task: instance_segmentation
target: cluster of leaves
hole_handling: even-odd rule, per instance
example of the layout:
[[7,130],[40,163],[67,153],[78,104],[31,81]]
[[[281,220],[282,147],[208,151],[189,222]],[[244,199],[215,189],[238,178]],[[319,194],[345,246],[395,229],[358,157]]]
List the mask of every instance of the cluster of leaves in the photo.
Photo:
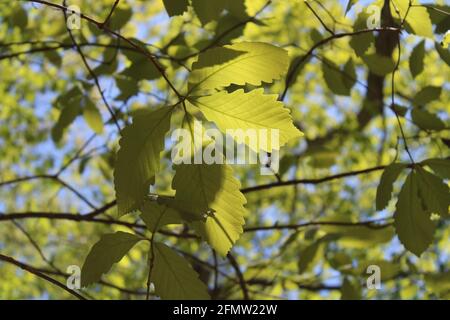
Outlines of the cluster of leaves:
[[[444,218],[448,218],[448,208],[450,204],[450,191],[448,185],[442,180],[450,178],[449,161],[442,159],[428,159],[419,164],[414,164],[403,185],[399,194],[394,216],[396,232],[400,240],[408,250],[419,256],[427,249],[433,240],[435,228],[435,223],[431,218],[431,214],[434,213]],[[376,206],[377,210],[382,210],[387,206],[392,195],[393,185],[396,180],[402,171],[408,168],[408,164],[400,163],[393,163],[386,168],[383,173],[377,190],[376,201]],[[434,173],[425,170],[422,166],[427,166],[431,167]]]
[[[300,136],[300,132],[294,126],[288,112],[278,100],[276,95],[265,95],[263,89],[256,89],[246,93],[242,88],[229,93],[224,89],[232,85],[242,86],[246,85],[259,86],[264,82],[268,83],[280,77],[287,71],[288,56],[286,51],[268,44],[244,42],[212,49],[202,53],[193,65],[187,84],[187,93],[177,105],[140,112],[134,116],[133,123],[123,130],[115,168],[115,181],[118,209],[120,216],[138,209],[145,214],[143,218],[153,235],[163,225],[189,223],[220,255],[225,256],[242,233],[246,211],[244,207],[246,200],[240,190],[241,184],[234,178],[231,166],[224,164],[181,164],[176,166],[172,186],[176,192],[173,199],[164,198],[162,202],[150,204],[147,198],[150,184],[155,181],[155,175],[160,169],[160,154],[163,150],[165,137],[170,128],[170,121],[172,113],[184,106],[185,117],[183,123],[194,135],[192,119],[185,104],[198,109],[207,120],[215,123],[224,134],[230,129],[280,129],[280,146],[285,145],[289,140]],[[205,290],[187,290],[176,282],[200,285],[193,272],[180,273],[174,277],[172,269],[164,267],[164,263],[182,259],[161,243],[153,243],[153,237],[151,243],[151,263],[154,267],[155,287],[155,292],[163,298],[203,298]],[[119,251],[110,241],[117,241],[128,249],[140,238],[130,241],[131,234],[117,233],[101,240],[94,246],[83,268],[83,284],[98,282],[101,274],[109,270],[112,262],[117,262],[116,254],[124,255],[127,250]],[[268,142],[264,151],[272,151],[272,145]],[[110,250],[112,255],[105,264],[105,256]],[[194,155],[199,150],[191,150]]]

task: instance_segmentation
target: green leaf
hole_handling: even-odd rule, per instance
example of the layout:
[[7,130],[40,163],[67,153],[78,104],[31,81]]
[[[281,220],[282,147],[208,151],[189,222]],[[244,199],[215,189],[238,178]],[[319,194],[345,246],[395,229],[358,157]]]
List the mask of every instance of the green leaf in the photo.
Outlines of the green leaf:
[[326,255],[327,260],[332,268],[342,273],[347,274],[352,271],[354,267],[352,263],[352,258],[349,254],[342,252],[328,252]]
[[401,271],[401,265],[397,262],[392,262],[384,260],[367,260],[357,264],[359,265],[355,268],[352,268],[352,274],[356,276],[361,276],[365,278],[368,276],[367,271],[368,267],[372,265],[378,266],[380,269],[380,281],[388,281],[394,279]]
[[26,28],[28,24],[28,18],[27,11],[20,6],[21,5],[16,5],[14,8],[10,18],[11,24],[18,27],[22,30]]
[[[406,22],[413,32],[415,34],[421,36],[427,37],[433,39],[433,32],[432,23],[426,7],[418,5],[413,6],[409,8],[410,0],[396,0],[395,3],[391,1],[391,11],[396,13],[396,7],[399,12],[402,19],[406,18]],[[413,0],[412,3],[417,4],[417,1]]]
[[361,286],[356,282],[356,280],[351,281],[348,277],[345,277],[341,288],[341,300],[361,300],[362,298]]
[[321,230],[337,237],[337,242],[340,247],[354,249],[361,249],[380,244],[390,242],[395,234],[394,228],[390,226],[386,226],[382,228],[361,225],[349,226],[338,225],[338,226],[325,225],[321,227]]
[[427,86],[423,88],[414,96],[412,103],[416,106],[423,106],[432,101],[435,100],[439,99],[442,91],[442,87],[429,86]]
[[109,21],[109,27],[113,30],[118,30],[124,27],[130,20],[133,14],[133,12],[131,8],[127,5],[128,6],[118,6],[114,11]]
[[184,258],[162,243],[155,243],[151,254],[154,254],[154,258],[150,280],[154,285],[156,295],[163,299],[174,300],[202,300],[209,299],[206,285],[198,278],[198,275]]
[[344,78],[343,73],[336,64],[326,59],[322,60],[322,69],[323,77],[328,87],[334,94],[347,96],[350,94],[350,90],[346,84]]
[[[267,130],[266,135],[267,139],[259,137],[260,131],[256,131],[258,148],[251,147],[256,151],[263,150],[269,152],[284,145],[291,139],[299,137],[303,134],[294,126],[288,109],[283,108],[283,103],[276,100],[278,95],[263,95],[264,89],[258,89],[245,93],[244,90],[240,89],[229,94],[222,91],[209,96],[204,96],[189,100],[191,103],[199,108],[208,120],[213,121],[224,134],[228,130],[243,130],[252,129],[256,130],[267,129],[279,129],[279,141],[272,142],[272,133]],[[235,138],[238,143],[244,143],[248,142],[244,135],[236,135]]]
[[312,29],[310,33],[310,37],[314,44],[315,44],[323,40],[324,38],[322,34],[316,29]]
[[444,122],[437,116],[425,110],[417,109],[419,108],[414,108],[411,113],[412,119],[413,122],[419,127],[424,130],[437,130],[437,131],[445,129],[446,126]]
[[450,6],[448,5],[435,5],[431,6],[427,6],[427,9],[430,16],[432,22],[436,27],[434,33],[440,33],[442,34],[447,32],[450,28],[450,16],[446,13],[450,12]]
[[132,64],[120,73],[120,74],[124,76],[132,78],[138,81],[143,80],[154,80],[162,76],[157,68],[146,56],[141,53],[135,52],[131,50],[125,50],[123,51],[127,58]]
[[312,263],[317,256],[318,256],[318,252],[320,247],[320,243],[316,242],[314,242],[314,243],[301,250],[299,254],[298,269],[299,274],[303,274],[308,268]]
[[99,281],[101,278],[102,274],[108,273],[113,264],[119,262],[137,242],[143,239],[132,234],[119,231],[112,234],[104,234],[101,238],[91,249],[83,265],[81,273],[81,285],[84,287]]
[[380,55],[375,53],[375,54],[364,55],[362,58],[372,72],[380,76],[384,76],[392,72],[395,68],[395,63],[392,58]]
[[345,86],[349,91],[350,92],[357,80],[357,76],[354,63],[352,58],[350,58],[344,66],[342,75],[344,84]]
[[221,1],[201,0],[192,0],[192,5],[202,25],[204,25],[211,21],[218,19],[221,13],[225,8],[227,1]]
[[134,117],[133,123],[123,130],[120,142],[120,150],[118,151],[116,165],[114,173],[114,178],[119,216],[139,208],[149,191],[149,187],[160,167],[160,153],[164,148],[164,138],[170,127],[170,119],[173,108],[169,106],[161,108],[155,111],[149,110],[143,110]]
[[298,269],[300,275],[307,271],[314,267],[316,259],[321,256],[323,252],[324,248],[330,238],[329,236],[325,236],[315,241],[301,250],[299,254]]
[[357,2],[359,0],[348,0],[347,5],[345,11],[345,16]]
[[45,51],[44,54],[46,58],[50,62],[55,66],[58,68],[60,68],[62,64],[62,59],[60,55],[59,55],[57,51],[49,50],[50,51]]
[[[117,69],[119,64],[117,59],[118,49],[114,47],[115,44],[116,43],[112,42],[110,43],[111,47],[106,47],[103,53],[103,59],[101,64],[96,67],[93,71],[93,72],[96,76],[107,75],[111,75],[115,73]],[[93,78],[91,74],[89,74],[87,79],[91,79]]]
[[129,98],[138,94],[139,90],[139,82],[132,78],[124,77],[116,77],[116,81],[117,87],[120,91],[120,94],[114,98],[118,100],[125,101],[129,99]]
[[245,0],[225,0],[225,8],[235,17],[241,20],[245,20],[249,18],[249,16],[246,10],[247,9],[246,5]]
[[175,209],[171,208],[166,205],[158,203],[154,201],[145,201],[141,209],[142,212],[140,216],[145,223],[149,231],[155,232],[161,227],[165,225],[172,224],[181,224],[182,220],[179,214]]
[[221,16],[217,22],[216,27],[214,31],[216,37],[210,40],[201,40],[198,44],[200,49],[204,48],[209,45],[217,43],[216,47],[224,45],[229,44],[234,40],[242,36],[245,29],[246,24],[242,24],[242,19],[237,17],[234,15],[227,12],[225,15]]
[[310,154],[310,159],[307,164],[315,168],[328,168],[336,164],[336,160],[339,156],[340,155],[338,151],[334,150],[330,150],[326,148],[317,148],[316,150],[312,150]]
[[175,199],[180,203],[185,205],[186,210],[192,212],[196,212],[201,216],[206,216],[206,222],[193,222],[192,226],[220,255],[225,256],[243,232],[244,217],[246,213],[244,206],[246,199],[240,191],[240,182],[234,178],[232,168],[227,165],[213,164],[209,165],[203,164],[199,165],[195,164],[190,165],[186,164],[175,166],[176,173],[171,187],[176,190],[176,194]]
[[445,179],[450,179],[450,160],[448,159],[444,159],[435,158],[431,159],[428,159],[422,162],[423,165],[427,165],[428,166],[438,175]]
[[57,99],[56,104],[63,106],[60,114],[58,120],[52,129],[51,134],[53,142],[59,142],[61,139],[63,134],[67,127],[69,127],[82,112],[82,94],[78,87],[75,88],[62,95]]
[[414,79],[415,77],[421,73],[424,69],[425,44],[425,41],[421,41],[413,50],[410,57],[409,61],[409,65],[411,73]]
[[392,106],[393,111],[401,117],[404,117],[406,114],[408,110],[408,108],[404,106],[400,105],[396,103]]
[[191,73],[188,80],[190,92],[201,91],[205,91],[218,88],[222,88],[232,84],[241,85],[248,84],[259,86],[263,82],[269,83],[286,73],[289,62],[288,54],[285,50],[266,43],[252,42],[244,42],[222,47],[211,49],[205,52],[200,55],[198,61],[193,64]]
[[417,171],[418,182],[419,188],[419,192],[424,204],[427,211],[431,213],[436,213],[442,216],[447,216],[449,211],[448,210],[450,203],[450,190],[447,184],[443,182],[440,178],[418,166]]
[[450,66],[450,52],[448,49],[444,48],[437,42],[435,42],[435,47],[438,53],[441,58],[446,64]]
[[401,172],[407,165],[400,163],[393,163],[386,167],[381,177],[380,182],[377,189],[376,200],[376,210],[379,211],[383,210],[388,204],[390,199],[392,195],[393,185],[396,180]]
[[103,122],[102,117],[99,111],[93,102],[89,99],[88,99],[85,106],[83,110],[83,115],[87,123],[90,127],[95,133],[100,134],[103,132]]
[[[288,77],[286,77],[286,83],[287,86],[291,84],[296,82],[298,77],[301,73],[301,72],[311,59],[311,56],[306,57],[302,56],[298,56],[291,60],[288,72],[287,71]],[[288,80],[289,82],[288,84],[287,82]]]
[[164,6],[169,16],[172,17],[177,15],[181,15],[186,11],[187,11],[189,4],[189,0],[163,0]]
[[[352,47],[358,57],[363,57],[373,42],[375,44],[375,38],[372,32],[368,32],[364,33],[358,35],[352,36],[349,42],[350,46]],[[367,29],[367,19],[369,19],[370,15],[369,13],[362,11],[358,16],[355,22],[353,29],[354,32]]]
[[424,275],[424,279],[426,283],[426,290],[436,295],[441,299],[446,300],[450,300],[450,271],[446,271],[441,273],[429,273]]
[[435,225],[430,219],[430,214],[424,210],[422,202],[419,193],[419,181],[415,171],[411,171],[406,180],[399,194],[395,212],[394,215],[394,226],[400,241],[406,249],[410,251],[419,257],[428,247],[431,243],[434,237]]
[[445,139],[447,138],[440,137],[441,142],[449,148],[450,148],[450,139]]

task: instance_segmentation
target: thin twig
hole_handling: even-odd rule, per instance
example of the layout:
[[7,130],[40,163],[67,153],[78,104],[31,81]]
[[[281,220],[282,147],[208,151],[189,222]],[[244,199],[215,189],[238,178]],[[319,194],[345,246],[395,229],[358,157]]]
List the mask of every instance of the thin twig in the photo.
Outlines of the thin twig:
[[311,10],[314,15],[320,22],[323,27],[332,35],[336,34],[334,32],[334,31],[329,28],[320,17],[315,11],[309,3],[308,0],[304,0],[304,2],[309,9]]
[[[120,135],[121,129],[118,120],[113,109],[110,105],[105,96],[100,84],[99,80],[97,76],[90,66],[81,48],[78,44],[75,38],[71,29],[67,25],[66,27],[72,42],[80,56],[87,70],[93,79],[96,86],[101,97],[117,128]],[[67,20],[67,12],[64,10],[63,12],[65,20]],[[65,3],[66,5],[66,0],[63,1],[65,7]]]
[[244,277],[236,260],[232,254],[228,252],[227,258],[235,271],[237,277],[243,294],[243,299],[246,300],[250,300],[250,299],[248,291]]
[[114,11],[119,3],[120,0],[115,0],[115,1],[108,15],[105,20],[104,19],[103,25],[107,25],[110,19],[114,12]]

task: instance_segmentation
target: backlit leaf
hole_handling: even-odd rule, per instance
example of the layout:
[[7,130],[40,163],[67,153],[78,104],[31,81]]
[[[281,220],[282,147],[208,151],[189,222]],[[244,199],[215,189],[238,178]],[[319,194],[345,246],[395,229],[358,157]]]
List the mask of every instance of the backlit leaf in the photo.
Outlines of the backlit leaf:
[[269,83],[286,73],[289,62],[288,55],[285,50],[266,43],[252,42],[244,42],[217,48],[211,49],[200,55],[198,61],[193,64],[191,73],[189,77],[189,89],[191,92],[198,91],[204,91],[228,86],[232,84],[243,85],[247,83],[258,86],[263,82]]
[[428,248],[432,241],[434,236],[435,225],[430,218],[430,213],[424,210],[422,201],[419,192],[419,180],[415,171],[411,171],[402,187],[398,197],[398,201],[396,206],[396,210],[394,214],[394,225],[400,241],[406,249],[419,256]]
[[99,111],[95,105],[90,99],[86,104],[83,111],[83,115],[87,123],[90,127],[95,133],[100,134],[103,132],[103,122],[102,117]]
[[123,130],[114,174],[114,178],[118,207],[119,215],[125,214],[138,208],[149,191],[149,187],[160,167],[160,153],[164,148],[164,137],[170,127],[170,119],[173,107],[164,107],[155,111],[149,110],[143,110],[133,119],[133,123]]
[[209,297],[206,285],[199,279],[197,274],[185,259],[164,244],[160,243],[155,243],[153,246],[154,259],[152,268],[152,272],[150,280],[154,285],[156,295],[163,299],[174,300],[192,300],[209,299]]
[[199,215],[207,217],[205,222],[193,222],[192,226],[220,255],[225,256],[239,237],[243,231],[244,219],[246,212],[244,205],[247,201],[240,191],[240,182],[234,178],[231,167],[227,165],[214,164],[210,165],[202,164],[183,164],[175,167],[176,173],[173,182],[172,188],[176,190],[176,200],[185,205],[186,209],[192,212],[197,212]]
[[430,38],[433,38],[433,30],[431,20],[426,7],[421,6],[416,4],[419,2],[417,0],[413,0],[412,3],[414,6],[409,7],[410,0],[396,0],[395,3],[391,1],[391,8],[392,12],[396,12],[397,8],[402,19],[406,18],[406,22],[410,27],[414,33],[414,34]]
[[447,184],[443,182],[440,178],[418,166],[417,171],[418,184],[420,196],[427,211],[431,213],[436,213],[442,216],[447,216],[449,211],[450,199],[450,190]]
[[378,211],[382,210],[387,206],[390,199],[392,195],[393,185],[396,180],[401,172],[405,168],[405,164],[397,163],[393,163],[385,168],[381,177],[380,182],[377,189],[376,200],[376,210]]
[[[242,90],[237,90],[230,94],[223,92],[219,92],[213,95],[200,97],[190,100],[191,103],[199,108],[208,120],[213,121],[220,129],[224,133],[228,130],[240,130],[254,129],[257,135],[258,147],[255,151],[262,150],[269,152],[286,144],[289,140],[302,136],[301,132],[294,126],[288,109],[283,108],[283,104],[277,100],[277,95],[263,95],[263,89],[258,89],[247,93]],[[279,129],[279,147],[272,140],[272,134],[269,129]],[[237,135],[236,139],[239,143],[245,142],[244,135]],[[266,129],[266,137],[260,138],[261,129]]]
[[141,209],[141,217],[150,231],[154,232],[164,225],[173,224],[181,224],[182,220],[179,213],[174,209],[167,206],[163,204],[160,204],[155,201],[145,201]]
[[108,272],[111,268],[113,264],[119,262],[137,242],[143,239],[133,234],[122,232],[117,232],[112,234],[104,234],[101,238],[91,249],[83,265],[81,273],[81,285],[84,287],[99,281],[102,275]]

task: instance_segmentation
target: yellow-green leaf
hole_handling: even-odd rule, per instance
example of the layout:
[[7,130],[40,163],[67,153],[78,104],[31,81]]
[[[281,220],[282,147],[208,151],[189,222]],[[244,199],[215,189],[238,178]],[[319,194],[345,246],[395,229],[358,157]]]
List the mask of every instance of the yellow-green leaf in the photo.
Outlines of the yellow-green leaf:
[[140,216],[145,223],[149,231],[155,232],[161,227],[165,225],[172,224],[181,224],[182,220],[179,213],[175,209],[171,208],[166,205],[157,203],[156,201],[145,201],[141,209],[142,212]]
[[108,272],[111,268],[113,264],[119,262],[128,252],[134,245],[142,239],[136,235],[119,231],[112,234],[104,234],[101,238],[91,249],[83,265],[81,273],[81,285],[84,287],[99,281],[102,275]]
[[418,183],[419,187],[419,192],[424,204],[427,211],[431,213],[437,213],[443,216],[447,216],[449,211],[450,199],[450,191],[448,185],[442,181],[442,179],[427,171],[420,167],[418,167],[417,170]]
[[209,299],[206,285],[199,279],[197,274],[185,259],[164,244],[160,243],[154,243],[153,250],[154,258],[150,280],[154,285],[156,295],[163,299],[178,300],[200,300]]
[[[263,89],[259,89],[246,93],[240,89],[230,94],[223,92],[219,92],[212,95],[195,98],[190,100],[191,103],[199,108],[208,120],[213,121],[224,134],[228,130],[242,130],[253,129],[257,134],[258,149],[254,151],[263,150],[269,152],[286,144],[290,140],[302,136],[302,133],[294,126],[288,109],[283,108],[283,103],[279,102],[276,95],[263,95]],[[275,129],[279,130],[279,147],[277,147],[277,142],[272,140],[272,132],[268,129]],[[245,135],[236,135],[236,140],[239,144],[247,142]],[[266,137],[259,138],[262,129],[266,129]]]
[[363,56],[362,58],[372,72],[380,76],[384,76],[392,72],[395,68],[395,63],[392,58],[380,55],[375,53],[376,54],[371,54]]
[[201,0],[192,0],[192,5],[200,21],[204,25],[213,20],[217,20],[224,9],[226,4],[225,0],[221,1]]
[[394,217],[394,225],[400,241],[406,249],[419,256],[426,250],[431,243],[434,236],[435,224],[431,221],[429,213],[425,211],[419,194],[419,182],[416,171],[411,171],[406,180],[399,194]]
[[117,155],[117,159],[114,174],[114,178],[119,216],[139,208],[149,191],[149,187],[160,167],[160,153],[164,148],[164,137],[170,127],[170,119],[173,107],[164,107],[155,111],[147,110],[137,113],[133,120],[133,123],[123,130],[120,142],[120,149]]
[[222,88],[234,84],[240,85],[249,84],[257,86],[264,82],[269,83],[286,73],[289,63],[288,53],[285,50],[269,44],[257,42],[244,42],[217,48],[211,49],[205,52],[200,55],[198,61],[193,64],[191,73],[188,80],[190,92],[199,91],[205,91],[217,88]]
[[405,164],[397,163],[393,163],[386,167],[381,177],[379,185],[377,189],[376,200],[376,210],[378,211],[382,210],[387,206],[390,199],[392,195],[393,185],[395,181],[398,177],[401,172],[405,168]]
[[420,2],[416,0],[412,0],[411,3],[413,6],[409,7],[410,0],[398,0],[394,1],[390,1],[391,5],[392,12],[396,12],[397,8],[402,20],[406,18],[406,22],[410,27],[414,33],[414,34],[430,38],[433,38],[433,32],[431,19],[426,7],[420,6]]
[[95,105],[91,100],[86,101],[86,105],[83,110],[83,115],[86,121],[89,126],[95,133],[100,134],[103,132],[103,122],[102,117],[98,109]]
[[246,199],[240,191],[240,184],[238,180],[234,178],[232,168],[227,165],[213,164],[209,165],[203,164],[183,164],[175,167],[176,171],[172,186],[176,191],[176,200],[180,203],[184,204],[187,211],[196,212],[201,216],[205,216],[206,221],[193,222],[192,225],[197,232],[220,254],[225,256],[243,232],[244,218],[246,214],[246,210],[244,206]]

